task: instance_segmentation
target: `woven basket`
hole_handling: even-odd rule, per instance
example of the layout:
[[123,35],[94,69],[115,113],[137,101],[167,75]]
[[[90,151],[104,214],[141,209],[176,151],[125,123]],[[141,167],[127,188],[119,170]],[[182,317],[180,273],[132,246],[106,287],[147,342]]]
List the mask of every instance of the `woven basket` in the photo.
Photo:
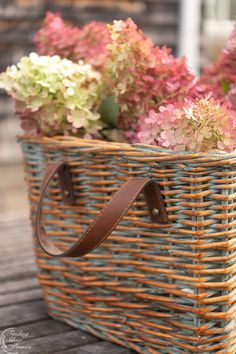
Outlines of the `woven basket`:
[[236,354],[236,283],[235,279],[236,239],[236,155],[216,152],[209,154],[186,154],[168,151],[149,146],[119,144],[73,138],[38,138],[22,137],[21,141],[24,157],[25,174],[28,185],[32,220],[34,225],[41,184],[46,167],[52,162],[65,162],[70,165],[71,179],[75,202],[72,206],[64,202],[62,191],[57,177],[53,178],[47,190],[47,195],[43,202],[43,221],[49,238],[60,250],[65,250],[80,237],[121,185],[131,177],[150,177],[159,184],[168,216],[168,223],[154,223],[150,221],[146,202],[141,194],[111,234],[96,250],[81,258],[51,257],[42,250],[35,241],[35,248],[39,272],[39,278],[48,307],[51,316],[96,336],[129,348],[140,353],[201,353]]

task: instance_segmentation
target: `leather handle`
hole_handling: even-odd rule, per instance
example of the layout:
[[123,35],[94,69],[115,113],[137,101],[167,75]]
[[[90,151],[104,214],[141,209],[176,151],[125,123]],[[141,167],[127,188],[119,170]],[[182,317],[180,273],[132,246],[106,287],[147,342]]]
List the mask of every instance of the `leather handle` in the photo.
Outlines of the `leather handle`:
[[48,238],[42,222],[42,209],[43,201],[48,185],[56,173],[58,172],[60,183],[63,191],[67,191],[66,196],[68,202],[73,203],[72,186],[69,176],[68,164],[51,163],[48,167],[43,178],[41,186],[39,199],[36,212],[35,227],[37,239],[41,247],[48,255],[56,257],[78,257],[83,256],[97,248],[111,233],[127,212],[142,191],[144,192],[152,222],[163,223],[167,223],[167,215],[158,184],[150,178],[142,177],[131,177],[119,188],[97,217],[91,224],[88,229],[81,238],[74,243],[69,249],[63,252],[52,243]]

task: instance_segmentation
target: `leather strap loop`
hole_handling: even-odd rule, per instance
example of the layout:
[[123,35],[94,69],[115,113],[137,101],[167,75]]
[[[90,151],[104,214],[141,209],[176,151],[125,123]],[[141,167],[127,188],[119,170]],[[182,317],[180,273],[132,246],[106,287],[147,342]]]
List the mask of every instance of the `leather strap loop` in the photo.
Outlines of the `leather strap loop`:
[[[52,243],[48,238],[42,222],[42,210],[43,200],[46,193],[47,187],[54,175],[58,172],[60,182],[63,178],[62,173],[67,173],[65,180],[67,181],[66,186],[71,186],[71,182],[68,182],[68,164],[51,163],[48,167],[43,178],[41,186],[39,199],[36,212],[35,227],[37,239],[41,247],[48,255],[56,257],[80,257],[92,251],[100,245],[111,233],[127,212],[142,191],[145,193],[145,197],[147,202],[150,215],[153,222],[162,223],[168,223],[167,215],[158,184],[150,178],[142,177],[131,177],[122,185],[106,205],[81,238],[74,243],[69,249],[63,252]],[[60,186],[65,187],[65,182]],[[73,201],[72,197],[69,202]]]

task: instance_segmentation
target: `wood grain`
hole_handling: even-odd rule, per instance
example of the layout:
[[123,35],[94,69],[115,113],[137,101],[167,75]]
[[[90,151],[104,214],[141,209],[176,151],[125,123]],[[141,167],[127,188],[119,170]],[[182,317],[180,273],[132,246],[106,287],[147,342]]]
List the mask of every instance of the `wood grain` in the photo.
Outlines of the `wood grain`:
[[[29,348],[19,352],[19,354],[48,354],[52,353],[69,354],[77,353],[82,354],[131,354],[129,350],[117,346],[100,340],[91,335],[79,330],[77,330],[62,322],[50,318],[47,312],[47,308],[42,296],[42,292],[36,277],[36,268],[32,249],[31,230],[28,220],[13,218],[5,218],[0,216],[0,323],[0,334],[6,329],[12,327],[25,333],[29,333],[29,337],[23,342]],[[5,353],[0,347],[0,354],[5,354]]]

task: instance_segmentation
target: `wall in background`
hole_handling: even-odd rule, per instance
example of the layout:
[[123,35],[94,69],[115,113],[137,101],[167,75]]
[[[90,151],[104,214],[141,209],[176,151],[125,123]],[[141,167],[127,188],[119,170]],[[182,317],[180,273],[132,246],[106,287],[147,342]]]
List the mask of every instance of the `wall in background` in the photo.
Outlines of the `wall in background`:
[[177,41],[178,16],[179,6],[179,0],[78,0],[53,0],[49,1],[41,0],[1,0],[0,3],[0,71],[4,70],[6,66],[19,60],[22,55],[29,52],[33,49],[32,40],[34,34],[40,26],[46,11],[56,11],[61,12],[63,18],[76,25],[82,25],[93,20],[109,22],[115,19],[122,19],[131,16],[138,25],[160,45],[166,44],[170,46],[175,50]]

